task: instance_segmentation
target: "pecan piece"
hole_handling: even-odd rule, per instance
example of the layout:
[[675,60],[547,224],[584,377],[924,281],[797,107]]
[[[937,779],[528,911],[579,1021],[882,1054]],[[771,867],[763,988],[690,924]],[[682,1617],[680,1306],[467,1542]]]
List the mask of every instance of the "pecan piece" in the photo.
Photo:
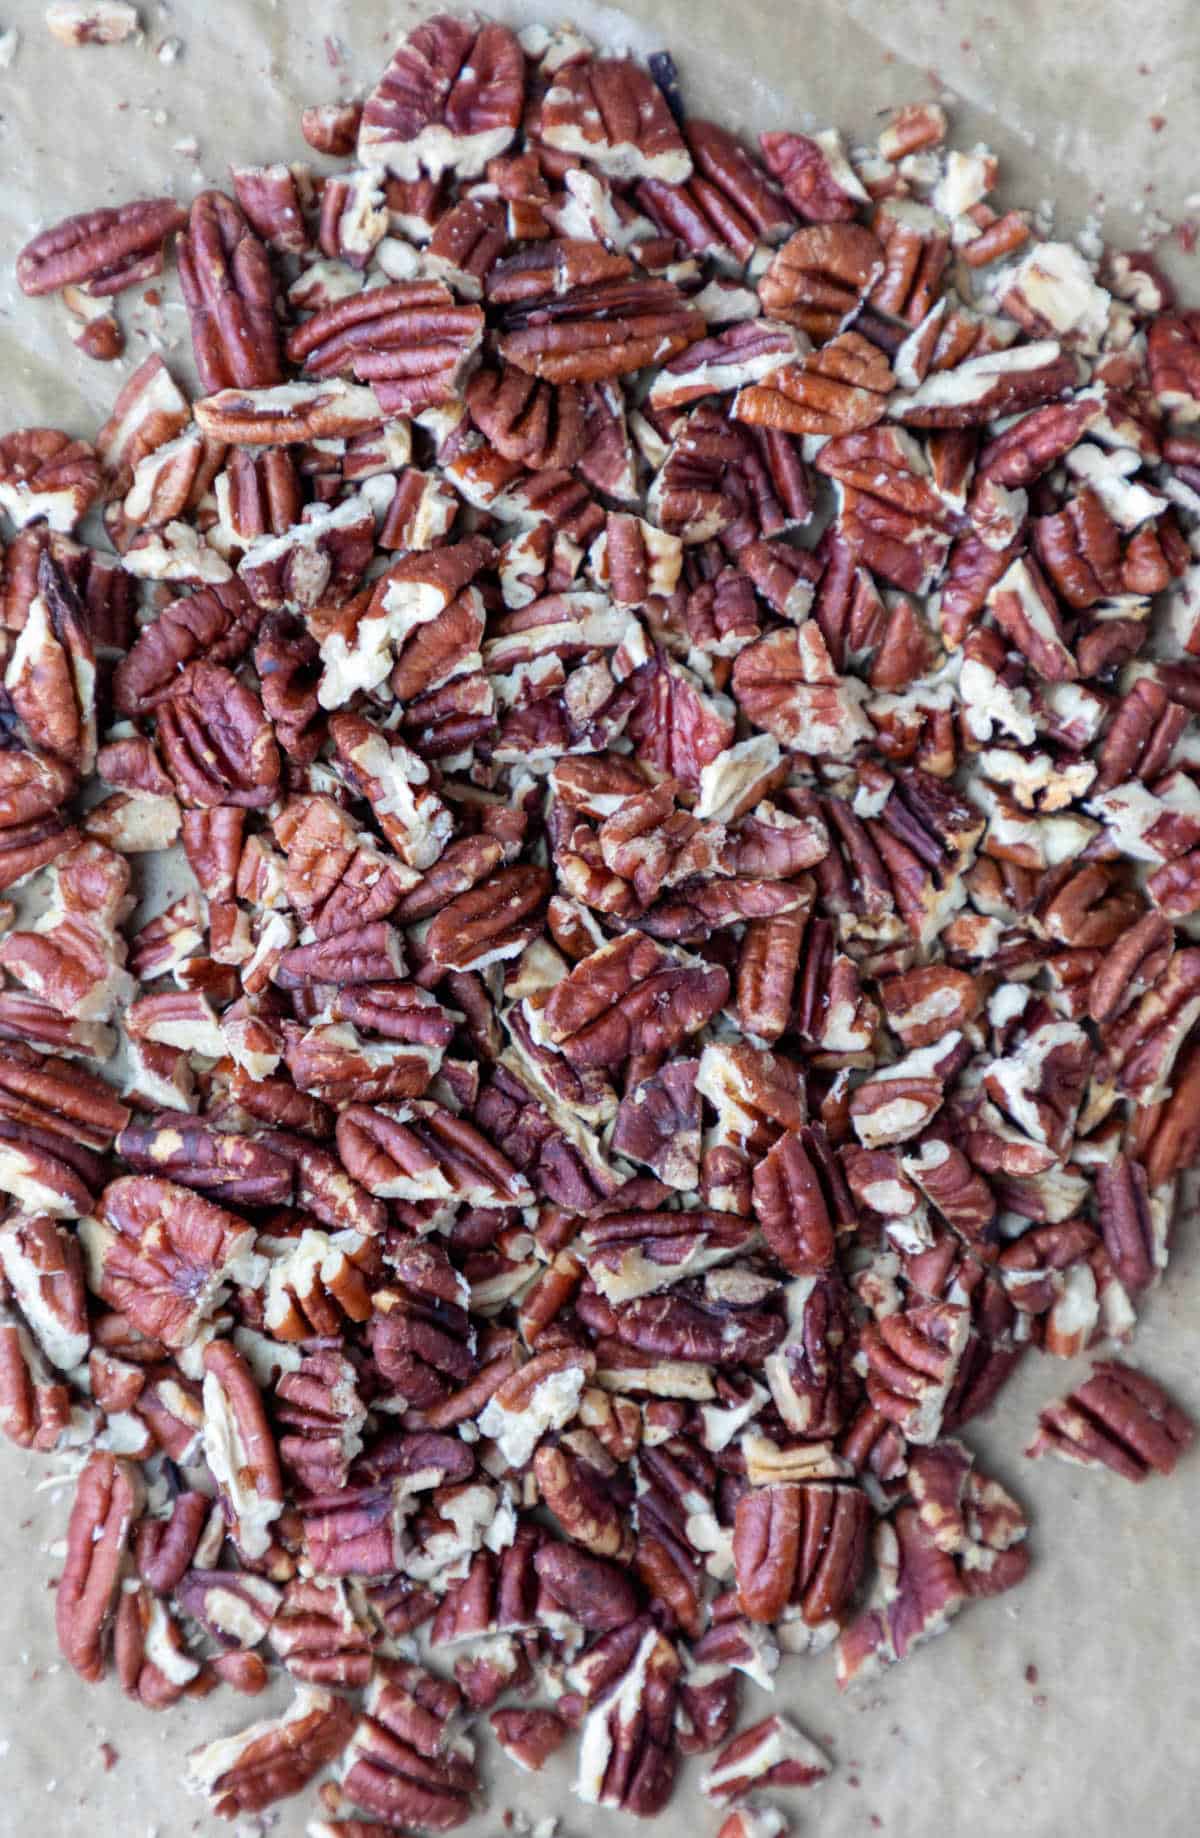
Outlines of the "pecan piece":
[[701,1029],[727,997],[730,983],[724,970],[673,954],[647,938],[632,934],[605,945],[578,964],[549,994],[539,1017],[549,1043],[558,1048],[572,1064],[582,1068],[615,1064],[632,1052],[670,1052],[689,1034]]
[[418,182],[422,169],[437,179],[448,170],[466,178],[480,174],[488,161],[503,153],[515,136],[520,119],[524,87],[524,57],[515,35],[502,24],[442,14],[422,23],[397,47],[384,73],[362,107],[357,152],[363,166],[384,166],[401,181]]
[[588,60],[562,66],[544,97],[537,118],[537,136],[548,148],[584,160],[615,179],[647,179],[682,185],[691,175],[692,159],[661,92],[650,75],[630,58]]
[[627,281],[617,279],[574,288],[563,297],[512,308],[505,315],[498,349],[506,361],[551,383],[595,383],[627,374],[673,355],[704,334],[705,323],[670,280],[632,278]]
[[371,290],[321,309],[288,338],[288,355],[314,377],[323,379],[349,375],[366,385],[385,414],[410,414],[446,401],[455,395],[461,374],[480,343],[484,321],[478,306],[457,304],[449,290],[437,280],[396,283]]
[[1053,1454],[1082,1466],[1106,1466],[1125,1479],[1141,1483],[1153,1473],[1170,1474],[1195,1438],[1195,1425],[1152,1378],[1116,1360],[1096,1362],[1089,1377],[1066,1398],[1046,1406],[1039,1415],[1039,1433],[1026,1453],[1033,1457]]
[[170,198],[139,200],[119,207],[101,209],[68,218],[37,235],[18,255],[16,268],[18,283],[24,293],[35,296],[54,292],[69,286],[80,286],[91,296],[111,295],[162,272],[164,239],[186,222],[186,210]]
[[301,1686],[284,1715],[261,1721],[230,1737],[220,1738],[190,1753],[185,1780],[190,1792],[206,1795],[213,1812],[226,1819],[252,1814],[302,1790],[317,1773],[344,1750],[354,1730],[355,1712],[347,1701],[320,1687]]
[[832,1765],[827,1756],[785,1716],[775,1713],[737,1735],[721,1752],[701,1780],[701,1788],[707,1797],[722,1805],[741,1798],[756,1787],[805,1788],[816,1785],[831,1772]]
[[266,251],[237,204],[220,192],[208,191],[196,198],[178,246],[180,281],[191,322],[193,347],[202,385],[210,394],[226,389],[267,388],[282,381],[279,330],[273,306],[273,283]]
[[[100,491],[101,472],[92,446],[52,428],[29,428],[0,438],[0,506],[18,528],[43,519],[51,530],[66,534],[72,533]],[[42,557],[38,572],[51,563],[48,555]]]
[[129,1548],[143,1499],[138,1470],[130,1463],[99,1451],[91,1453],[79,1477],[67,1535],[67,1552],[56,1598],[56,1620],[60,1650],[80,1676],[92,1682],[102,1677],[105,1666],[104,1644],[109,1623],[118,1601],[124,1557]]

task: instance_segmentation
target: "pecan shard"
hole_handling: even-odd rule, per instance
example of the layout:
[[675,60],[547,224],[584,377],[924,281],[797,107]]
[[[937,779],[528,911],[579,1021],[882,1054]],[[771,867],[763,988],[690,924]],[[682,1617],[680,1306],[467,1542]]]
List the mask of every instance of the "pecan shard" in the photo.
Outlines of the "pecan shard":
[[415,183],[424,169],[435,179],[448,170],[464,177],[476,177],[491,159],[503,153],[515,135],[520,118],[524,85],[524,57],[515,35],[504,25],[442,14],[422,23],[399,45],[380,80],[363,105],[358,134],[358,157],[363,166],[384,166],[399,179]]
[[189,314],[197,366],[204,389],[212,394],[226,388],[266,388],[282,381],[279,330],[273,303],[274,285],[265,248],[250,227],[240,207],[221,192],[205,192],[194,201],[178,250],[180,280]]

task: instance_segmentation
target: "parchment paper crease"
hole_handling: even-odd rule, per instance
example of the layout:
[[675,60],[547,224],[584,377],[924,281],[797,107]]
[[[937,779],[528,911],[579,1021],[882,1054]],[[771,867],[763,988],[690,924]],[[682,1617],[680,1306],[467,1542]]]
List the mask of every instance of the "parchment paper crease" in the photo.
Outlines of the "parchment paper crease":
[[[1018,1593],[967,1609],[948,1634],[882,1680],[838,1698],[831,1656],[788,1661],[773,1700],[746,1685],[745,1720],[784,1706],[837,1756],[837,1774],[817,1793],[781,1796],[800,1831],[830,1838],[1076,1838],[1189,1838],[1200,1829],[1200,1628],[1196,1554],[1200,1456],[1145,1488],[1020,1456],[1039,1405],[1084,1369],[1030,1359],[989,1422],[971,1426],[968,1439],[1033,1512],[1034,1570]],[[1146,7],[1143,0],[992,0],[993,12],[966,0],[733,0],[631,0],[628,11],[493,0],[486,10],[519,22],[566,13],[609,43],[674,50],[690,103],[742,128],[839,124],[859,139],[873,136],[876,111],[903,100],[949,92],[959,146],[983,139],[1002,156],[1008,198],[1058,201],[1058,225],[1072,230],[1102,204],[1111,238],[1137,241],[1158,214],[1173,222],[1200,213],[1200,16],[1192,0]],[[0,26],[21,32],[19,53],[0,84],[0,426],[49,421],[91,435],[125,374],[79,356],[53,303],[22,301],[12,279],[12,259],[35,227],[78,209],[169,189],[184,199],[223,176],[227,159],[304,158],[299,106],[355,93],[375,76],[396,33],[432,7],[328,0],[182,0],[143,8],[144,42],[67,52],[45,31],[42,0],[0,0]],[[227,1693],[160,1717],[128,1707],[114,1681],[89,1691],[58,1663],[50,1593],[70,1490],[46,1485],[54,1462],[23,1458],[0,1447],[0,1838],[177,1838],[221,1829],[179,1785],[185,1751],[199,1740],[240,1727],[263,1708]],[[1180,1218],[1168,1277],[1145,1307],[1133,1356],[1200,1413],[1195,1327],[1200,1291],[1196,1221]],[[533,1819],[555,1812],[565,1838],[614,1831],[614,1816],[585,1809],[571,1795],[566,1761],[536,1781],[489,1759],[490,1806],[467,1831],[500,1838],[504,1808]],[[185,316],[170,306],[137,314],[129,361],[140,361],[153,334],[180,375],[188,375]],[[663,1838],[716,1831],[720,1817],[694,1792],[694,1769],[657,1825]],[[312,1804],[286,1803],[268,1823],[277,1838],[300,1838]],[[1200,265],[1173,252],[1166,262],[1200,302]],[[183,41],[179,61],[162,63],[155,50],[168,37]],[[120,1757],[105,1773],[102,1742]]]

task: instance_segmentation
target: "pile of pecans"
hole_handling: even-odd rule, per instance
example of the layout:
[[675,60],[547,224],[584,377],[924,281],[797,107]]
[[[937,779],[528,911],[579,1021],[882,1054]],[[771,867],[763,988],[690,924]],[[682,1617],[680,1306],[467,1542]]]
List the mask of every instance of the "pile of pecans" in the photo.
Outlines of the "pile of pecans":
[[[224,1816],[256,1812],[326,1768],[320,1838],[460,1824],[479,1789],[468,1712],[531,1770],[577,1729],[583,1800],[645,1816],[667,1803],[681,1754],[713,1753],[702,1782],[732,1838],[774,1838],[784,1821],[747,1794],[818,1781],[830,1762],[783,1714],[738,1718],[742,1678],[770,1693],[781,1654],[836,1646],[842,1685],[893,1661],[1026,1572],[1026,1515],[958,1438],[1032,1347],[1060,1357],[1131,1337],[1137,1303],[1165,1267],[1176,1177],[1200,1149],[1200,746],[1200,313],[1177,310],[1151,262],[1034,238],[1026,215],[992,209],[993,156],[947,151],[938,106],[902,108],[870,151],[848,155],[837,134],[763,133],[758,151],[683,110],[670,60],[602,56],[578,35],[439,16],[409,34],[364,104],[305,110],[304,135],[338,167],[235,167],[229,191],[94,211],[39,234],[17,261],[26,293],[61,292],[95,356],[121,349],[113,296],[158,274],[172,234],[203,396],[192,402],[157,355],[132,373],[94,444],[40,427],[0,439],[5,722],[0,764],[0,884],[33,896],[4,906],[0,1002],[0,1420],[13,1441],[81,1463],[56,1611],[65,1658],[149,1705],[292,1674],[293,1707],[191,1757],[190,1782]],[[1172,1470],[1193,1429],[1148,1375],[1111,1357],[1042,1418],[1032,1448],[1139,1480]],[[130,935],[139,860],[182,844],[188,885]]]

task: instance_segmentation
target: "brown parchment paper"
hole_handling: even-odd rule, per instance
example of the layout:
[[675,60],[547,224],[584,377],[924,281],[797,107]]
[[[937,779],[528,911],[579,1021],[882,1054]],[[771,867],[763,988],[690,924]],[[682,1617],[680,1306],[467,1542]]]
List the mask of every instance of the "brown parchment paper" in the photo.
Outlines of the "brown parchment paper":
[[[787,1660],[773,1697],[745,1685],[744,1722],[784,1707],[836,1756],[837,1772],[818,1792],[775,1796],[801,1831],[831,1838],[1119,1838],[1192,1838],[1200,1829],[1200,1598],[1196,1555],[1200,1454],[1172,1480],[1135,1489],[1112,1477],[1021,1459],[1039,1405],[1083,1374],[1085,1366],[1031,1358],[988,1421],[970,1426],[968,1440],[1032,1511],[1034,1568],[1019,1592],[966,1610],[947,1635],[883,1678],[839,1698],[830,1655]],[[1006,196],[1025,203],[1056,200],[1058,225],[1070,233],[1099,209],[1112,240],[1138,241],[1156,221],[1200,214],[1200,10],[1189,0],[909,0],[631,0],[625,12],[556,0],[492,0],[486,10],[518,23],[566,14],[607,45],[673,49],[690,104],[744,129],[841,124],[853,141],[872,137],[880,108],[938,94],[951,106],[958,146],[984,140],[1002,156]],[[21,33],[16,60],[0,73],[0,431],[41,420],[91,435],[132,363],[159,347],[181,377],[188,375],[186,320],[178,306],[122,312],[133,330],[125,366],[97,366],[75,352],[54,302],[24,302],[12,281],[12,259],[34,229],[71,211],[168,189],[184,200],[224,177],[226,161],[307,157],[297,121],[300,105],[355,94],[375,77],[397,33],[434,6],[357,0],[180,0],[143,6],[144,39],[119,47],[63,50],[45,30],[42,0],[0,0],[0,26]],[[176,1838],[225,1829],[181,1789],[184,1756],[193,1743],[236,1730],[283,1696],[251,1702],[226,1693],[158,1717],[128,1706],[113,1681],[89,1691],[58,1661],[50,1596],[70,1495],[62,1462],[24,1457],[0,1446],[0,1835],[39,1838]],[[1183,1214],[1166,1280],[1145,1305],[1133,1355],[1200,1414],[1196,1321],[1200,1300],[1197,1222]],[[555,1814],[565,1838],[612,1831],[615,1817],[579,1804],[566,1759],[535,1779],[487,1757],[488,1806],[467,1831],[500,1838],[506,1809],[531,1822]],[[716,1832],[720,1815],[696,1794],[693,1766],[658,1826],[663,1838]],[[239,1829],[299,1838],[315,1809],[309,1795]],[[1200,264],[1172,249],[1164,261],[1200,301]],[[119,1758],[106,1773],[102,1743]]]

